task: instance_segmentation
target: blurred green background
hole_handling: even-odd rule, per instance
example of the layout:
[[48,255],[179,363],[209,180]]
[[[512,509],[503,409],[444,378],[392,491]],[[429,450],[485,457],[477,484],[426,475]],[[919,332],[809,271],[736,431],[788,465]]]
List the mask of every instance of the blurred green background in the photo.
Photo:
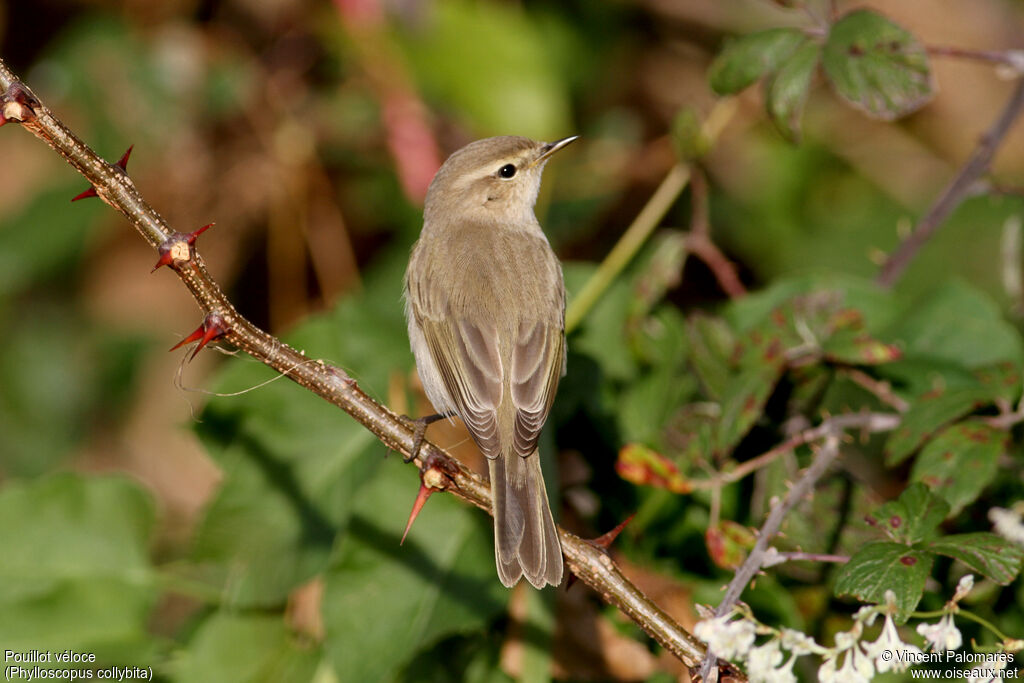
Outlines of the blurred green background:
[[[0,648],[78,648],[116,662],[151,666],[165,680],[494,680],[498,676],[543,676],[552,664],[558,678],[643,680],[678,675],[681,669],[586,591],[508,594],[494,578],[489,519],[444,495],[432,498],[404,546],[397,543],[416,489],[415,474],[346,416],[286,381],[228,397],[271,378],[262,365],[206,351],[190,364],[165,350],[199,324],[199,310],[169,270],[147,274],[156,257],[121,217],[96,200],[69,204],[85,182],[44,146],[12,125],[0,134],[0,416],[0,644]],[[315,357],[342,365],[371,393],[400,412],[423,413],[401,315],[401,279],[408,250],[418,234],[425,186],[446,154],[475,138],[510,133],[551,140],[577,133],[583,138],[549,165],[537,211],[575,291],[607,253],[675,161],[667,131],[684,105],[705,116],[714,106],[705,71],[726,36],[795,21],[772,3],[750,0],[483,1],[349,0],[42,0],[0,4],[0,55],[79,136],[112,161],[134,143],[129,171],[147,200],[181,232],[217,221],[199,242],[209,267],[244,315]],[[711,234],[753,291],[808,272],[868,279],[971,151],[1013,87],[990,64],[935,58],[938,95],[924,110],[894,125],[872,121],[838,103],[825,86],[812,90],[800,147],[785,142],[764,118],[757,88],[740,95],[737,111],[703,162],[709,178]],[[648,370],[674,348],[640,348],[622,336],[622,319],[636,297],[628,279],[611,289],[570,344],[570,368],[545,437],[565,525],[592,536],[643,509],[621,558],[629,574],[684,624],[693,625],[695,596],[711,602],[728,574],[712,566],[703,547],[708,501],[692,506],[625,483],[613,471],[618,448],[661,430],[671,405],[694,388]],[[897,288],[904,315],[952,288],[1020,329],[1024,297],[1011,275],[1019,266],[1020,196],[970,198],[921,253]],[[1006,50],[1024,35],[1024,6],[1021,2],[911,0],[872,4],[929,44]],[[690,258],[659,310],[671,329],[680,311],[717,311],[727,298],[705,265]],[[1002,185],[1024,187],[1024,125],[1004,142],[994,170]],[[780,590],[772,610],[798,625],[822,594]],[[439,430],[433,438],[471,461],[476,457],[462,433]],[[689,226],[691,201],[685,193],[663,221],[669,229]],[[984,360],[1020,359],[1013,340],[986,356]],[[643,275],[652,247],[628,273]]]

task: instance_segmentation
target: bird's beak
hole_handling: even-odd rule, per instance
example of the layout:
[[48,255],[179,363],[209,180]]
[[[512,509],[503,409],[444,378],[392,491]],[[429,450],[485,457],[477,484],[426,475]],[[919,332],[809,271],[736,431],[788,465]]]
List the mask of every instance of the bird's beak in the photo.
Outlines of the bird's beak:
[[536,166],[543,163],[559,150],[567,146],[579,138],[577,134],[546,144],[541,147],[541,153],[531,166]]

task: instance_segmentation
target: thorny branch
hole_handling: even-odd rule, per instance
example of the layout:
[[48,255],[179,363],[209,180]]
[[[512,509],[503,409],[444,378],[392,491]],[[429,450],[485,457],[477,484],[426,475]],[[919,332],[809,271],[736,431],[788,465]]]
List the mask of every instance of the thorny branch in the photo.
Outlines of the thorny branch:
[[[226,341],[350,414],[391,449],[409,454],[413,445],[413,426],[362,391],[355,380],[339,368],[308,357],[252,324],[237,312],[209,272],[189,235],[176,232],[143,198],[126,172],[101,158],[60,121],[44,105],[0,60],[0,99],[2,122],[17,122],[56,151],[94,186],[100,198],[125,216],[153,248],[172,255],[169,265],[178,275],[207,316],[198,332],[202,339],[217,338]],[[688,666],[696,666],[705,648],[625,577],[607,553],[575,535],[560,528],[560,537],[568,566],[577,577],[642,627],[651,637]],[[415,462],[422,469],[441,469],[449,492],[490,513],[491,499],[489,484],[430,442],[425,441]]]

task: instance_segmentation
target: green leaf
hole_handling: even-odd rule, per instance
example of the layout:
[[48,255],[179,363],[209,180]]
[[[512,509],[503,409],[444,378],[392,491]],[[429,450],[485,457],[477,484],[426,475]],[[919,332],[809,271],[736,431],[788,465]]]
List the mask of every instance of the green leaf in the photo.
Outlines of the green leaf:
[[[622,278],[618,278],[609,288],[588,314],[578,330],[570,337],[569,344],[572,352],[585,354],[594,359],[607,377],[619,380],[632,380],[638,371],[638,364],[627,342],[625,330],[631,303],[631,290]],[[571,301],[573,294],[579,292],[596,268],[590,264],[564,263],[565,284]]]
[[934,559],[933,553],[896,543],[880,541],[866,544],[839,570],[834,590],[836,596],[851,596],[863,602],[884,603],[886,590],[894,591],[898,608],[897,623],[905,622],[916,607],[923,593],[925,582],[930,574]]
[[992,389],[994,395],[1012,404],[1016,403],[1021,396],[1022,384],[1022,376],[1021,367],[1016,363],[1009,361],[1004,361],[978,368],[973,374],[981,384]]
[[9,482],[0,492],[0,601],[0,640],[8,649],[71,649],[95,652],[98,657],[116,656],[129,657],[147,642],[146,621],[158,596],[147,551],[154,520],[153,502],[138,486],[121,477],[86,478],[71,474],[58,474],[30,482]]
[[281,615],[234,614],[217,611],[204,620],[178,659],[173,662],[173,680],[192,683],[239,681],[272,683],[276,681],[312,681],[320,660],[320,649],[301,644],[289,631]]
[[824,48],[822,60],[825,71],[837,93],[849,103],[875,118],[891,120],[910,113],[924,105],[934,94],[933,82],[926,50],[910,33],[881,15],[869,10],[856,10],[844,16],[832,26]]
[[907,487],[896,501],[889,501],[878,508],[865,519],[868,523],[881,529],[895,541],[912,544],[934,538],[939,525],[948,516],[949,506],[945,500],[931,493],[926,486],[920,483],[914,483]]
[[490,619],[503,611],[508,594],[498,581],[494,565],[493,535],[489,516],[447,494],[433,495],[418,517],[403,546],[399,545],[408,510],[420,484],[415,469],[391,460],[376,479],[361,491],[349,534],[341,541],[327,574],[323,607],[326,630],[325,647],[336,671],[349,681],[389,681],[414,655],[447,635],[483,630]]
[[773,72],[805,41],[805,36],[801,31],[791,28],[777,28],[746,35],[729,43],[712,63],[709,72],[710,87],[720,95],[736,93],[751,85],[761,77]]
[[927,443],[915,461],[911,474],[911,480],[924,483],[933,492],[945,498],[950,505],[950,515],[954,515],[966,505],[975,501],[982,491],[995,478],[998,457],[1007,449],[1009,436],[1005,431],[997,429],[978,419],[968,419],[946,428]]
[[800,121],[807,99],[813,76],[819,60],[821,49],[817,43],[807,40],[782,65],[770,83],[767,89],[766,106],[769,114],[779,130],[787,140],[795,143],[800,141]]
[[883,342],[871,336],[865,328],[863,317],[860,312],[853,309],[846,309],[835,312],[830,321],[831,334],[822,342],[822,352],[826,359],[834,362],[857,365],[878,365],[888,363],[900,358],[902,354],[897,346]]
[[721,454],[729,452],[747,433],[761,416],[766,403],[782,374],[781,365],[764,365],[748,368],[731,378],[725,390],[721,406],[721,416],[715,437],[715,452]]
[[987,294],[960,280],[954,280],[921,297],[908,303],[904,312],[886,332],[884,338],[899,342],[908,358],[918,356],[939,359],[970,368],[979,368],[1003,361],[1009,361],[1019,364],[1023,355],[1021,337],[1017,330],[1005,320],[1000,308]]
[[[340,410],[311,393],[297,390],[289,381],[277,381],[240,396],[211,400],[197,428],[203,441],[224,472],[222,485],[208,507],[194,541],[192,556],[199,577],[221,591],[230,606],[269,607],[282,605],[292,590],[326,567],[336,535],[344,532],[356,493],[374,476],[387,451],[372,434]],[[384,395],[391,372],[412,365],[400,304],[401,264],[396,261],[377,269],[375,276],[389,282],[367,283],[364,295],[343,300],[333,313],[311,319],[288,338],[296,348],[306,349],[311,358],[323,357],[359,369],[359,386],[373,394]],[[231,363],[218,381],[218,391],[232,393],[267,381],[267,369],[252,363]]]
[[999,584],[1006,585],[1013,581],[1020,571],[1024,555],[1024,550],[1015,544],[995,534],[986,532],[978,532],[943,537],[929,544],[928,548],[936,553],[957,559],[972,569],[984,575]]
[[689,317],[686,329],[689,341],[689,362],[701,385],[710,398],[719,400],[726,390],[730,378],[729,362],[736,345],[736,341],[730,328],[722,319],[696,313]]
[[627,444],[620,451],[615,466],[616,471],[622,478],[635,484],[657,487],[681,494],[691,492],[692,486],[685,476],[681,474],[675,463],[655,451],[640,444]]
[[990,388],[975,386],[966,386],[949,389],[941,393],[928,394],[911,403],[910,407],[904,415],[899,428],[890,435],[885,446],[885,460],[887,465],[892,466],[897,465],[911,455],[928,438],[943,426],[962,417],[988,402],[993,397]]
[[623,440],[643,442],[658,445],[669,418],[679,409],[685,399],[691,396],[696,390],[695,382],[691,376],[679,376],[675,373],[661,369],[639,378],[625,388],[620,398],[620,409],[617,414],[616,418]]

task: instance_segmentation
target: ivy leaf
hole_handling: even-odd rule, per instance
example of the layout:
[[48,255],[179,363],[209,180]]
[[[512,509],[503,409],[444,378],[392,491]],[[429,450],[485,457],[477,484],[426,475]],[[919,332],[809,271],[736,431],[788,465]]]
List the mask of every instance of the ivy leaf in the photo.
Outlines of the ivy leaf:
[[813,76],[819,60],[821,49],[817,43],[807,40],[785,61],[767,88],[766,106],[769,114],[779,130],[787,140],[795,143],[800,141],[800,120],[808,95]]
[[832,26],[823,51],[822,61],[826,74],[840,97],[875,119],[891,120],[910,113],[924,105],[934,94],[933,82],[926,50],[909,32],[877,13],[869,10],[856,10],[844,16]]
[[966,386],[949,389],[941,393],[929,394],[912,403],[902,420],[900,427],[891,434],[885,446],[885,461],[888,466],[898,465],[920,447],[923,442],[943,426],[971,412],[992,398],[992,389],[976,386]]
[[978,532],[943,537],[929,544],[929,550],[959,560],[972,569],[1002,585],[1007,585],[1019,574],[1024,556],[1024,550],[995,534],[987,532]]
[[895,594],[898,611],[896,619],[898,623],[905,622],[916,607],[923,593],[925,582],[931,572],[935,556],[930,552],[893,542],[880,541],[867,544],[861,548],[839,572],[834,590],[836,596],[851,596],[863,602],[883,603],[888,589]]
[[713,90],[720,95],[733,94],[746,88],[763,76],[776,71],[780,66],[806,39],[801,31],[791,28],[778,28],[758,32],[741,37],[728,44],[713,62],[709,71],[710,84]]
[[949,505],[941,498],[931,493],[924,484],[915,483],[906,488],[897,500],[884,503],[866,518],[868,523],[881,529],[894,541],[909,544],[917,543],[934,537],[939,524],[948,516]]
[[934,492],[947,500],[951,507],[950,514],[955,514],[966,505],[974,501],[995,476],[997,469],[997,459],[1007,448],[1008,434],[987,424],[979,419],[969,419],[946,428],[926,444],[915,461],[911,474],[911,479],[926,485]]

